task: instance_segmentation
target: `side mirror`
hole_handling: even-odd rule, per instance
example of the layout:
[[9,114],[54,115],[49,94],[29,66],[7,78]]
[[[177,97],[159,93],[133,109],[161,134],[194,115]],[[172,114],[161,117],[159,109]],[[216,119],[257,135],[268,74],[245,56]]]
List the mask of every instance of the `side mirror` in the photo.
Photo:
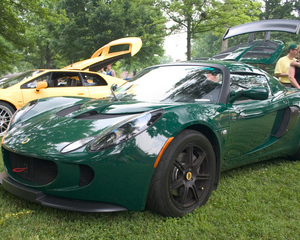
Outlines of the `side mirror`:
[[113,83],[115,84],[112,84],[110,88],[111,90],[111,92],[113,96],[115,99],[115,100],[120,101],[117,96],[116,97],[115,91],[117,88],[118,87],[117,84]]
[[114,83],[114,84],[111,85],[111,91],[115,91],[118,87],[118,85]]
[[48,86],[47,82],[41,81],[42,82],[38,82],[36,88],[36,90],[34,91],[39,92],[41,88],[42,89],[49,87]]
[[232,103],[236,100],[241,97],[244,97],[255,100],[264,100],[268,98],[269,96],[269,91],[267,88],[263,87],[252,87],[254,88],[245,89],[235,92],[231,92],[230,95],[229,103]]

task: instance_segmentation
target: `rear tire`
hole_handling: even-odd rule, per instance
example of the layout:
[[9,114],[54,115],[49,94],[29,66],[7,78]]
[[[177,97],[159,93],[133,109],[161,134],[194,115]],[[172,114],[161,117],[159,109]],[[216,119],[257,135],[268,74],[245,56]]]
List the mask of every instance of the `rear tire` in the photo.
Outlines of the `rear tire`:
[[151,210],[165,216],[176,217],[181,217],[186,214],[192,212],[198,207],[206,203],[213,189],[216,170],[216,161],[213,148],[208,139],[202,134],[193,130],[185,130],[176,136],[164,153],[153,175],[149,189],[146,207]]
[[9,104],[5,102],[1,101],[0,102],[0,136],[2,136],[6,130],[11,119],[15,111],[15,109]]

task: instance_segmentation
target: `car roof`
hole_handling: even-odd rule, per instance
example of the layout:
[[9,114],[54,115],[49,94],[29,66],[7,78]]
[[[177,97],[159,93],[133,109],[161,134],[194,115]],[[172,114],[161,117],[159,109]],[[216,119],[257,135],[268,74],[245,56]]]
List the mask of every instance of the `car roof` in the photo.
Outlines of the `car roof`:
[[261,69],[251,65],[242,62],[232,61],[228,61],[213,59],[196,59],[194,60],[177,62],[169,63],[162,64],[153,66],[151,67],[170,66],[177,66],[181,65],[192,66],[211,66],[216,67],[227,68],[229,72],[234,73],[240,73],[261,74],[265,74],[265,72],[261,70]]

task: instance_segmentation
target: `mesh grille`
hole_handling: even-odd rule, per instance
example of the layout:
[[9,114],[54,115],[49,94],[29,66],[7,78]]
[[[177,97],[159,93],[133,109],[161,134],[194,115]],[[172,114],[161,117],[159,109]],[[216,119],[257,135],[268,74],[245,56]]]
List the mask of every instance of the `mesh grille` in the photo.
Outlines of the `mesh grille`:
[[11,167],[13,171],[17,175],[22,178],[34,183],[43,185],[51,182],[56,178],[58,171],[56,164],[54,162],[26,156],[21,155],[10,152],[9,153],[9,159]]

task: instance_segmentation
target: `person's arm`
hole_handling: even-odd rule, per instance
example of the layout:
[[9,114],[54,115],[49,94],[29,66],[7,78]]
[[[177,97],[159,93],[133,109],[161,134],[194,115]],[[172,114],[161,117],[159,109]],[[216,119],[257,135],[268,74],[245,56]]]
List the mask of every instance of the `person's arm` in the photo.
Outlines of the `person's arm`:
[[300,67],[300,62],[298,61],[293,60],[292,62],[291,60],[290,66],[299,67]]
[[289,69],[289,79],[294,87],[298,89],[300,89],[300,86],[295,78],[295,68],[294,66],[290,66]]
[[286,77],[290,75],[287,73],[277,73],[276,72],[275,77]]
[[279,59],[280,60],[276,63],[274,75],[276,77],[288,77],[289,75],[288,73],[284,73],[282,70],[282,66],[281,68],[282,63],[281,59],[283,58]]

